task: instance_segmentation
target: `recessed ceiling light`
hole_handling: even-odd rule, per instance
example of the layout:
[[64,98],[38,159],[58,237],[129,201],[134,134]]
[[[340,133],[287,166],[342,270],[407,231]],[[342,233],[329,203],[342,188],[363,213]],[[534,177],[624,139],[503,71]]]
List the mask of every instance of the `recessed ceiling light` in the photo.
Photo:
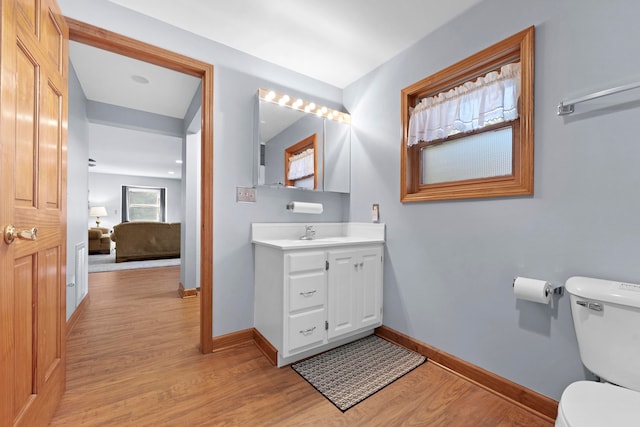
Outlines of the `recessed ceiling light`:
[[176,173],[173,171],[169,171],[168,174],[173,175]]
[[182,164],[183,162],[183,161],[179,159],[175,161],[177,164]]
[[147,84],[149,83],[149,79],[143,76],[139,75],[132,75],[131,78],[134,82],[142,84]]

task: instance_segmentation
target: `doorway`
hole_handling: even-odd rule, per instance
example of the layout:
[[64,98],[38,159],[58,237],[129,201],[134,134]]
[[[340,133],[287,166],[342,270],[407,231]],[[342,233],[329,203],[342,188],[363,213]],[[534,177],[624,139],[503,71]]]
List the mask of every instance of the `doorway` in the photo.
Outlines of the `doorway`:
[[209,64],[114,33],[90,25],[70,18],[65,18],[69,28],[69,39],[84,44],[147,62],[202,79],[202,89],[201,164],[201,189],[200,200],[201,212],[200,233],[201,237],[200,244],[200,352],[205,354],[213,351],[212,330],[213,261],[212,257],[213,239],[213,66]]

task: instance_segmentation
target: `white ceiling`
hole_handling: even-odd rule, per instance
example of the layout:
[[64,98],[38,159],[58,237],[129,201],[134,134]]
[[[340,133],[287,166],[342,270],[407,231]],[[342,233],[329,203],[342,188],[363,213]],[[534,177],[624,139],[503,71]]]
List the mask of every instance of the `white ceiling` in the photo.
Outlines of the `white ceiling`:
[[[69,56],[85,96],[89,100],[180,119],[184,118],[200,82],[198,78],[72,41],[69,44]],[[181,158],[181,138],[92,123],[90,127],[89,158],[96,160],[96,166],[89,169],[93,173],[102,173],[177,179],[181,179],[181,166],[175,162]],[[149,82],[141,83],[136,81],[133,76],[143,77]]]
[[[89,128],[90,139],[89,148],[89,157],[96,160],[96,166],[88,168],[90,172],[111,174],[179,179],[181,178],[181,164],[175,162],[182,159],[182,139],[180,138],[95,123],[90,123]],[[135,140],[135,146],[130,142]]]
[[109,0],[115,3],[265,60],[342,88],[353,82],[482,0],[279,0],[275,1],[251,0]]
[[[181,119],[183,119],[200,82],[199,78],[194,77],[165,68],[76,42],[69,41],[69,56],[86,97],[90,100]],[[145,84],[138,81],[140,77],[146,79]]]
[[[274,2],[255,0],[110,0],[112,2],[273,63],[341,88],[355,81],[482,0],[278,0]],[[182,119],[199,83],[199,79],[133,59],[70,41],[70,58],[87,99],[94,101]],[[121,137],[108,140],[108,150],[90,146],[90,157],[95,158],[99,166],[90,170],[134,175],[142,170],[142,162],[125,169],[124,155],[113,157],[112,153],[128,153],[126,157],[132,159],[144,156],[145,162],[166,165],[143,173],[148,176],[177,177],[167,175],[167,171],[175,168],[175,148],[158,148],[135,154],[135,150],[142,148],[148,141],[135,148]],[[144,77],[149,83],[140,84],[135,76]]]

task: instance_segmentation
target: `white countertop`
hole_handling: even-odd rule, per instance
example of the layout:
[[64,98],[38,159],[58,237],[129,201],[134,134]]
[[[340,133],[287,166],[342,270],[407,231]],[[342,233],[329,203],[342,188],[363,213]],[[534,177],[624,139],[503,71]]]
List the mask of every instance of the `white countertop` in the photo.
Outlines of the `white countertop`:
[[[385,242],[385,225],[378,223],[252,223],[252,243],[267,246],[284,250],[346,246]],[[312,226],[317,236],[311,240],[300,239],[305,233],[305,226]]]

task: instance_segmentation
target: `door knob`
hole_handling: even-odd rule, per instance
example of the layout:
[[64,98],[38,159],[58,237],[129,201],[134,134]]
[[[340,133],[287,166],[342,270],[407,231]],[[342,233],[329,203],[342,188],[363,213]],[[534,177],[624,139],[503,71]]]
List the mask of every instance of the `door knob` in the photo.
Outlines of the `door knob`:
[[38,231],[36,227],[19,231],[18,232],[15,226],[10,224],[5,227],[3,232],[5,244],[12,244],[16,238],[23,240],[28,240],[35,241],[37,238],[37,231]]

